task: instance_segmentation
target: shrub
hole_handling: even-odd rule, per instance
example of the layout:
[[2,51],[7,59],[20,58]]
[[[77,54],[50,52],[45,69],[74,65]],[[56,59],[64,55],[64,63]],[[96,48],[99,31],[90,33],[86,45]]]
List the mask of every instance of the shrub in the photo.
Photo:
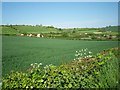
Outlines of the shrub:
[[3,78],[3,83],[2,87],[3,89],[20,88],[116,88],[118,83],[118,60],[114,54],[114,49],[110,49],[109,51],[105,51],[96,55],[96,57],[88,58],[86,61],[86,58],[82,58],[82,60],[81,61],[77,60],[70,62],[70,63],[58,66],[55,66],[51,64],[44,67],[41,67],[42,64],[40,63],[41,64],[34,63],[36,64],[31,64],[30,68],[25,72],[10,72],[12,73]]

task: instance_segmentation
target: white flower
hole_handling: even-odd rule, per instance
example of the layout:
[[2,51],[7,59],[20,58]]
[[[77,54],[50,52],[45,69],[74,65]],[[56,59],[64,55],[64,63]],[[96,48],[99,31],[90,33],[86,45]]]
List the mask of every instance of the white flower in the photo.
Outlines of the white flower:
[[33,66],[33,64],[30,65]]
[[74,60],[76,60],[75,58]]
[[46,67],[43,68],[46,69]]
[[83,70],[84,67],[85,66],[81,66]]
[[76,53],[78,52],[77,50]]
[[78,61],[81,62],[81,60]]
[[89,57],[92,57],[90,54]]
[[89,54],[93,53],[89,51]]
[[84,49],[85,52],[87,49]]
[[28,87],[29,86],[25,87],[28,88]]
[[34,86],[31,86],[31,90],[33,87]]
[[39,63],[39,65],[42,65],[42,63]]
[[52,66],[52,64],[48,65],[51,66]]
[[78,54],[75,54],[75,56],[78,56]]

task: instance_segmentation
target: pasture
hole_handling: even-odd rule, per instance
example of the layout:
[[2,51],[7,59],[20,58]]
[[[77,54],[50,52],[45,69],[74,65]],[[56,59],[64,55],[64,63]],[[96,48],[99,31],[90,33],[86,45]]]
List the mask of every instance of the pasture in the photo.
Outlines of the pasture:
[[30,66],[31,63],[42,63],[43,65],[44,66],[49,64],[58,65],[72,61],[75,57],[75,51],[78,50],[82,49],[87,48],[95,54],[103,50],[114,47],[118,46],[118,41],[90,41],[72,40],[66,40],[56,39],[38,38],[25,37],[13,36],[3,36],[3,40],[2,47],[3,45],[2,52],[2,74],[4,75],[8,73],[12,70],[17,71],[22,71],[26,69]]

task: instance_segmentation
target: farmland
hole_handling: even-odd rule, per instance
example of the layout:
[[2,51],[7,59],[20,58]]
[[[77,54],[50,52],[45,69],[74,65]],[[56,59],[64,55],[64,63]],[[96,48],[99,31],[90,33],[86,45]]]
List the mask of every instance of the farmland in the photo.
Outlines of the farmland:
[[73,40],[68,40],[56,39],[38,38],[32,37],[34,38],[23,36],[25,37],[15,36],[3,36],[3,44],[2,42],[3,47],[2,54],[3,54],[2,59],[2,63],[3,67],[2,70],[3,75],[7,74],[8,73],[12,70],[17,71],[22,71],[26,69],[30,66],[31,63],[43,63],[43,67],[44,66],[48,64],[58,65],[72,61],[75,57],[74,55],[76,50],[78,50],[82,49],[87,48],[95,54],[101,51],[105,50],[109,48],[116,47],[118,46],[118,41],[91,41]]
[[119,47],[120,39],[120,35],[119,31],[120,27],[118,24],[118,2],[108,3],[101,2],[99,3],[95,2],[91,3],[87,2],[88,3],[82,2],[81,3],[74,1],[76,2],[33,2],[35,3],[27,2],[2,2],[2,21],[0,26],[1,54],[0,59],[1,57],[0,70],[0,89],[4,90],[8,89],[16,89],[14,90],[21,89],[30,89],[34,90],[39,89],[50,89],[54,88],[59,90],[62,89],[73,89],[77,90],[81,89],[85,90],[90,88],[111,89],[116,90],[120,88],[120,72],[119,68],[120,62],[119,63],[120,53],[120,45]]
[[52,26],[46,26],[38,25],[34,26],[28,25],[2,25],[1,27],[0,25],[0,29],[2,26],[2,29],[0,31],[1,33],[0,34],[5,35],[14,36],[12,35],[17,36],[15,35],[20,36],[22,33],[22,35],[27,36],[28,36],[30,33],[32,37],[38,36],[37,35],[37,34],[41,34],[46,38],[56,38],[67,39],[72,40],[70,39],[75,40],[73,39],[80,40],[82,39],[87,40],[118,40],[119,38],[118,30],[118,26],[109,26],[101,28],[56,28]]
[[[56,28],[52,26],[44,26],[38,25],[34,26],[26,25],[4,25],[1,27],[0,33],[2,36],[2,66],[3,84],[2,86],[4,89],[9,88],[65,88],[73,88],[73,87],[77,88],[81,87],[82,88],[100,88],[117,87],[118,79],[118,60],[116,56],[118,56],[118,49],[118,45],[119,35],[117,31],[117,27],[115,26],[111,26],[103,28],[68,28],[66,29]],[[88,54],[92,52],[91,56]],[[82,51],[87,51],[85,52]]]

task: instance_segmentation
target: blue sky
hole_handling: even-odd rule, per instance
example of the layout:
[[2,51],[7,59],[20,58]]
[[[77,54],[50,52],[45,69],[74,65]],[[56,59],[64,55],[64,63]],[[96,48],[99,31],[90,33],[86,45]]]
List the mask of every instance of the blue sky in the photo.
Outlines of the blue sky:
[[2,24],[30,24],[34,25],[38,24],[47,25],[52,25],[56,27],[64,28],[81,27],[101,27],[111,25],[117,25],[118,23],[118,3],[116,2],[55,2],[57,3],[53,2],[3,2],[2,5]]

